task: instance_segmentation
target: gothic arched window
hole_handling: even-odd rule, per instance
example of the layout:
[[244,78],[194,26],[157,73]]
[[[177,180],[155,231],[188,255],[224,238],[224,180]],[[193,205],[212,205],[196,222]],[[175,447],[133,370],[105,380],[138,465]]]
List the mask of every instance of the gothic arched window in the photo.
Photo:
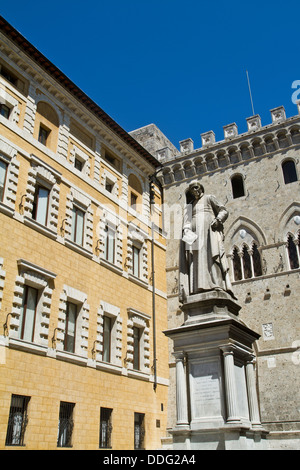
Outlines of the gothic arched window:
[[294,182],[298,180],[297,175],[296,168],[295,164],[293,160],[288,160],[282,163],[282,168],[284,180],[285,184],[288,184]]
[[234,199],[237,198],[241,197],[245,195],[243,179],[242,175],[236,174],[238,175],[234,175],[231,179],[232,191],[233,197]]
[[[295,269],[299,268],[299,257],[297,247],[291,235],[289,235],[287,241],[287,246],[289,261],[290,265],[290,269]],[[297,242],[299,243],[299,235],[298,238]]]
[[245,245],[244,244],[242,255],[243,264],[244,272],[244,279],[248,279],[252,277],[252,272],[250,255],[248,249],[249,248]]
[[233,262],[234,280],[237,281],[242,279],[241,261],[240,258],[237,248],[234,248],[232,258]]
[[261,257],[256,244],[254,243],[253,242],[252,250],[253,268],[255,277],[263,275],[262,274],[262,270]]

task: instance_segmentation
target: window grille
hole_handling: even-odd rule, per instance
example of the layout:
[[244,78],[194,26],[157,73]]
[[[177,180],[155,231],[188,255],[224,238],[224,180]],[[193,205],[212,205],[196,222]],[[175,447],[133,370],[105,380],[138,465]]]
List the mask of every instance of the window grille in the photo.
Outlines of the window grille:
[[28,421],[27,409],[30,397],[26,396],[12,395],[11,402],[5,445],[18,446],[24,446],[24,436],[26,428]]
[[145,415],[141,413],[134,413],[134,449],[137,450],[143,450],[144,448],[145,430],[144,421]]
[[74,425],[73,416],[73,412],[75,405],[74,403],[62,402],[61,401],[60,405],[58,432],[57,447],[72,447],[72,434]]
[[112,411],[114,410],[107,408],[101,408],[100,413],[100,438],[99,447],[102,448],[110,448],[112,447],[111,443],[112,433]]

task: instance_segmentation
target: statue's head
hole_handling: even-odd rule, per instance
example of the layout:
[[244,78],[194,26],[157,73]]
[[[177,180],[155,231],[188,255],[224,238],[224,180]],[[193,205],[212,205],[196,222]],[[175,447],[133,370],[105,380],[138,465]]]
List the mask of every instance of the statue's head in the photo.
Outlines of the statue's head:
[[196,199],[200,198],[203,193],[204,193],[204,186],[197,181],[195,180],[191,182],[188,188],[188,192],[191,196],[192,198],[196,198]]

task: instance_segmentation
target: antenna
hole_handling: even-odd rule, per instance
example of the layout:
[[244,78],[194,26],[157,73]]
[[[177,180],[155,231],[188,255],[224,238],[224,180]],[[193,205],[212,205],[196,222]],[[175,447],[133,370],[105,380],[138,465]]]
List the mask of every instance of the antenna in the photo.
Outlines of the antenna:
[[253,104],[252,96],[251,91],[249,78],[248,71],[246,70],[248,85],[250,97],[251,103],[252,108],[253,116],[255,115]]

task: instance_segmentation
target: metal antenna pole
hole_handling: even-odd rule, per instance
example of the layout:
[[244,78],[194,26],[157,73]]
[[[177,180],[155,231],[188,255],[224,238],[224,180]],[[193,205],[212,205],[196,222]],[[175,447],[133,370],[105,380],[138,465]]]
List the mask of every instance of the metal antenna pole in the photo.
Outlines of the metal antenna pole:
[[250,96],[251,104],[252,108],[253,116],[255,115],[253,104],[252,96],[251,91],[249,78],[248,71],[246,71],[248,83],[249,92]]

